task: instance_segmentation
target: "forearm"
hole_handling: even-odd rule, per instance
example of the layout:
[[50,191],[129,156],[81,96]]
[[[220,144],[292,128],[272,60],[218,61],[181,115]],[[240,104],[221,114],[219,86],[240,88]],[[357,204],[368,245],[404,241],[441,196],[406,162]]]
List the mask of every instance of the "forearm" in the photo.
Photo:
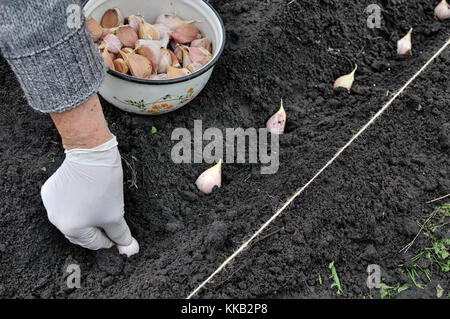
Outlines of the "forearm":
[[81,24],[77,26],[67,22],[70,18],[66,11],[69,5],[82,3],[77,0],[46,0],[38,1],[16,0],[12,1],[0,0],[0,46],[3,54],[11,66],[17,77],[31,106],[36,110],[47,113],[56,112],[62,112],[73,108],[83,103],[97,92],[103,80],[106,69],[103,60],[96,50],[85,25],[84,17],[80,17]]
[[66,150],[77,149],[90,149],[100,145],[106,142],[112,138],[112,135],[107,127],[106,122],[98,96],[94,95],[84,103],[71,110],[59,113],[52,113],[50,114],[61,136],[64,149]]

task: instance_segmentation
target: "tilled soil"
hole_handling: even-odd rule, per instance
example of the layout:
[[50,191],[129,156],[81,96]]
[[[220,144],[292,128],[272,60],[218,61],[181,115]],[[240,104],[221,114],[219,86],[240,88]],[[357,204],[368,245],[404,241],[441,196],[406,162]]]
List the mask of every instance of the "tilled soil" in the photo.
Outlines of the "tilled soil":
[[[382,11],[381,29],[367,29],[365,8],[374,1],[341,0],[281,1],[211,1],[224,20],[228,39],[225,51],[204,91],[186,107],[171,114],[155,117],[141,117],[122,112],[102,100],[110,128],[118,138],[120,151],[136,172],[136,187],[131,185],[132,173],[124,162],[126,218],[141,247],[140,254],[129,259],[119,256],[114,249],[92,252],[72,245],[48,221],[39,194],[40,187],[65,159],[58,135],[49,117],[32,111],[6,62],[1,59],[0,100],[0,170],[0,297],[51,298],[106,298],[111,297],[182,298],[195,288],[266,221],[297,189],[310,179],[446,41],[450,35],[450,22],[439,22],[434,18],[433,10],[438,1],[379,1]],[[342,298],[380,297],[379,290],[368,290],[366,269],[369,264],[380,264],[384,282],[392,286],[408,283],[411,287],[397,297],[435,297],[438,283],[449,293],[449,274],[433,269],[431,283],[422,278],[425,289],[415,288],[408,276],[398,271],[399,265],[408,262],[417,249],[432,245],[425,236],[420,236],[408,253],[398,253],[419,231],[418,223],[442,202],[426,204],[428,200],[447,194],[450,189],[450,79],[449,75],[450,49],[447,49],[337,161],[328,169],[247,249],[199,293],[201,298],[332,298],[338,296],[331,286],[329,263],[334,261],[342,286]],[[260,175],[260,164],[223,164],[223,187],[208,196],[202,195],[192,183],[209,164],[174,164],[171,159],[171,132],[180,126],[193,130],[194,120],[203,120],[203,128],[264,127],[266,121],[278,108],[282,97],[288,117],[286,132],[280,139],[280,169],[275,175]],[[333,79],[350,71],[358,64],[355,84],[350,94],[344,89],[332,90]],[[81,289],[68,289],[65,282],[66,268],[72,262],[81,266],[82,284]],[[413,30],[413,56],[401,57],[396,56],[396,43],[412,26]]]

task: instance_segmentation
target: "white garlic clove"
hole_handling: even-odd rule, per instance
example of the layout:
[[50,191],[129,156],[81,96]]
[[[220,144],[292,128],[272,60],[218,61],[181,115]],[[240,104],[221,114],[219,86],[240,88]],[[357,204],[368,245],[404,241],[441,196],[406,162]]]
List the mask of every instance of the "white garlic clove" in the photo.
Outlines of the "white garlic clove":
[[161,57],[158,65],[157,72],[158,73],[167,73],[168,66],[171,66],[172,64],[172,57],[168,51],[167,49],[161,48],[160,51]]
[[150,75],[149,79],[154,80],[167,80],[169,78],[167,73],[163,73],[159,74],[154,74]]
[[270,133],[279,135],[284,133],[285,125],[287,117],[283,105],[283,101],[281,98],[281,105],[279,110],[267,121],[266,126],[267,129]]
[[135,238],[132,238],[132,240],[131,244],[127,246],[123,246],[117,245],[117,247],[119,254],[124,254],[128,257],[130,257],[133,255],[138,253],[139,251],[139,245]]
[[104,41],[107,47],[109,52],[115,53],[117,54],[122,47],[122,44],[120,40],[116,35],[112,34],[108,34],[104,39]]
[[201,69],[203,66],[202,64],[195,62],[191,64],[186,68],[189,70],[189,71],[193,73]]
[[188,49],[189,53],[189,57],[192,63],[197,62],[195,63],[199,63],[204,66],[205,65],[210,61],[211,61],[213,57],[211,53],[206,49],[202,47],[189,47]]
[[351,89],[354,81],[356,71],[358,67],[357,64],[354,69],[350,74],[344,75],[338,78],[335,82],[333,86],[333,88],[336,88],[341,87],[345,88],[350,92]]
[[215,186],[219,187],[221,187],[222,177],[221,169],[222,161],[221,159],[217,164],[203,172],[197,179],[195,183],[199,190],[204,193],[207,194],[211,194]]
[[401,39],[397,42],[397,54],[400,55],[405,55],[409,54],[412,55],[412,33],[413,29],[411,28],[407,34]]

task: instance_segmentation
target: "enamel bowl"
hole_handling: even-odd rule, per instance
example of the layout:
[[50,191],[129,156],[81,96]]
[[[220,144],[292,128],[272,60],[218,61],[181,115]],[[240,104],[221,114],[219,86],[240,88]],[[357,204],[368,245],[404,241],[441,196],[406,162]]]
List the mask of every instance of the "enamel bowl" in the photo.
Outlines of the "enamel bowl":
[[132,14],[141,15],[152,24],[161,13],[171,13],[176,12],[183,20],[196,20],[194,24],[199,28],[203,35],[211,39],[214,58],[200,70],[194,73],[180,78],[168,80],[150,80],[136,78],[108,69],[105,79],[99,91],[103,98],[115,106],[125,111],[145,115],[158,115],[177,110],[195,98],[205,86],[211,75],[215,64],[218,60],[224,48],[225,42],[225,32],[223,23],[217,12],[207,3],[201,0],[169,0],[165,1],[157,0],[89,0],[84,7],[84,15],[88,18],[92,17],[100,22],[103,15],[109,8],[119,7],[125,17]]

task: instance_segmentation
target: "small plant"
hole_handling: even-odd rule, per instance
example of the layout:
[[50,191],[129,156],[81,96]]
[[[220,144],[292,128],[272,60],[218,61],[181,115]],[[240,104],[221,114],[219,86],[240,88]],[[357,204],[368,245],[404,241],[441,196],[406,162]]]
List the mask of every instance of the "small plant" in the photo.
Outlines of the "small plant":
[[321,286],[323,282],[323,281],[322,277],[319,271],[318,276],[318,281]]
[[153,134],[157,133],[157,128],[154,126],[152,126],[151,131],[152,135]]
[[39,169],[43,172],[46,172],[47,170],[47,168],[46,167],[42,167]]
[[331,268],[332,275],[333,276],[329,277],[333,279],[333,283],[331,286],[331,288],[337,287],[337,295],[339,295],[342,293],[342,289],[338,275],[334,264],[334,261],[332,261],[329,265],[330,270]]
[[386,285],[388,284],[382,283],[381,286],[381,299],[387,298],[389,299],[396,295],[397,294],[410,288],[410,286],[406,284],[401,286],[400,283],[396,283],[398,284],[394,287]]

